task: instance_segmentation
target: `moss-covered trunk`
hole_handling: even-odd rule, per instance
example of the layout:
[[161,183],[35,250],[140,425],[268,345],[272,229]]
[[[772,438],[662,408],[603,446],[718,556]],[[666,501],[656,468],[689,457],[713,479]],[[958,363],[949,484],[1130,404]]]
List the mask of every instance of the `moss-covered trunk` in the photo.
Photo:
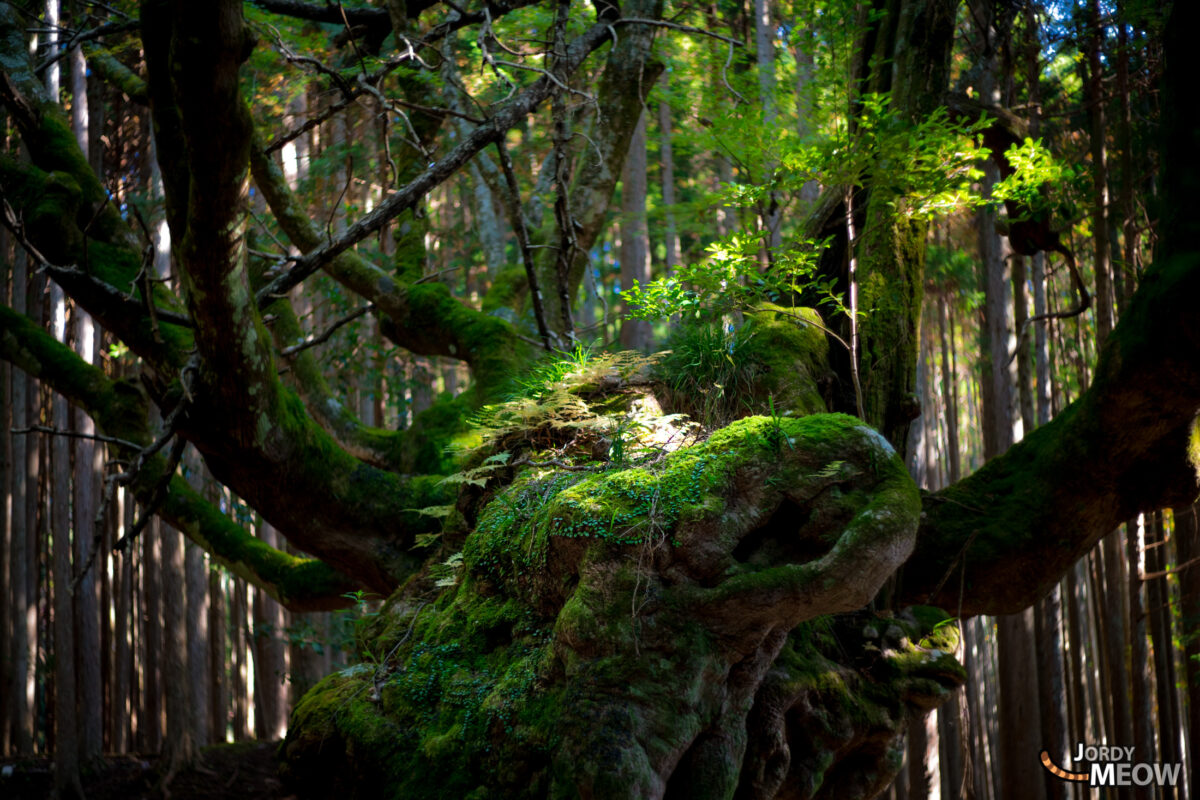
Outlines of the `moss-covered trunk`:
[[[761,361],[760,382],[775,386],[805,381],[807,387],[760,400],[773,414],[744,418],[704,438],[658,416],[654,381],[615,362],[607,375],[585,369],[544,395],[538,406],[553,421],[540,428],[505,433],[489,449],[505,451],[475,469],[487,485],[464,490],[437,554],[358,631],[362,663],[329,677],[307,694],[295,710],[283,753],[294,788],[308,796],[397,797],[871,797],[889,783],[900,763],[902,730],[962,680],[951,629],[934,627],[945,616],[933,609],[896,615],[836,614],[861,610],[911,549],[921,501],[897,454],[877,432],[848,415],[799,415],[812,401],[823,339],[785,317],[761,314],[750,323],[770,353],[786,342],[798,349],[792,362]],[[642,432],[626,441],[625,460],[594,460],[598,441],[611,447],[614,425],[631,414]],[[548,435],[572,442],[555,466],[523,463]],[[578,405],[569,419],[562,410],[569,398]],[[520,418],[538,418],[527,403]]]

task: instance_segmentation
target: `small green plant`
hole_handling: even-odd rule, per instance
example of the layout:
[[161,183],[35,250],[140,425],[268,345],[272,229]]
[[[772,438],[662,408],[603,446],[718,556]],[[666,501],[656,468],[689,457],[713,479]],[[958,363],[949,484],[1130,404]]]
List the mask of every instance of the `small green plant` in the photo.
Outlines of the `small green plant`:
[[564,351],[556,351],[547,355],[533,365],[528,371],[514,379],[515,388],[509,399],[527,398],[540,399],[566,377],[585,368],[594,357],[594,347],[577,343],[572,350]]
[[630,415],[626,415],[615,421],[608,432],[610,443],[608,454],[611,461],[617,465],[623,465],[628,461],[637,445],[639,431],[647,430],[647,426]]
[[781,450],[785,443],[789,449],[794,449],[792,438],[788,437],[783,429],[782,422],[783,416],[777,412],[774,402],[774,396],[769,394],[768,398],[769,414],[772,426],[768,434],[769,441],[777,450]]
[[744,398],[752,391],[759,366],[750,353],[750,342],[753,335],[743,329],[733,330],[719,321],[684,323],[667,344],[670,349],[659,366],[659,374],[670,389],[673,406],[688,413],[707,427],[719,427],[738,415],[744,404]]

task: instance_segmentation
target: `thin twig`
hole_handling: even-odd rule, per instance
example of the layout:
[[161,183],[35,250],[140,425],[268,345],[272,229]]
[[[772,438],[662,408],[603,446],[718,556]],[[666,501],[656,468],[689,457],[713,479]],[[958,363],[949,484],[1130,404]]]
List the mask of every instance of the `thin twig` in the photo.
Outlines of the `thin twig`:
[[375,308],[374,304],[369,304],[356,310],[350,314],[335,322],[319,335],[309,337],[298,343],[284,348],[281,352],[283,356],[290,357],[306,349],[325,343],[339,329],[349,323],[361,317]]
[[502,198],[517,240],[529,285],[537,328],[544,348],[549,352],[553,350],[550,338],[550,333],[546,323],[543,303],[532,254],[530,249],[528,233],[520,200],[519,189],[513,169],[511,158],[502,139],[495,143],[507,188]]
[[152,491],[150,501],[144,505],[142,515],[125,535],[112,545],[115,552],[124,552],[130,543],[135,540],[161,507],[167,496],[169,484],[180,462],[186,443],[182,437],[177,437],[168,453],[166,469]]
[[80,432],[65,430],[39,425],[33,425],[23,428],[12,428],[9,432],[15,435],[20,434],[40,433],[70,438],[90,440],[116,445],[136,450],[140,450],[142,446],[129,440],[98,434],[87,434]]
[[612,21],[611,25],[632,24],[643,24],[706,36],[728,43],[732,46],[744,47],[745,43],[740,40],[725,36],[712,31],[687,25],[661,20],[631,17],[623,17]]

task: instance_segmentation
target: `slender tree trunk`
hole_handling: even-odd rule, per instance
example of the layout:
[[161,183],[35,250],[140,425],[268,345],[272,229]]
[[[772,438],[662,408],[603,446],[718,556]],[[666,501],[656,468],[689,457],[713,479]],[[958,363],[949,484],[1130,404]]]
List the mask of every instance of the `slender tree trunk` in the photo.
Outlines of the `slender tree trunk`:
[[952,368],[950,360],[953,343],[947,339],[946,322],[949,315],[945,294],[939,294],[938,299],[938,328],[940,343],[943,399],[945,398],[945,415],[947,438],[947,449],[946,458],[948,466],[949,483],[956,483],[960,478],[960,449],[958,423],[958,386],[956,370]]
[[[1146,608],[1143,576],[1146,571],[1144,560],[1143,527],[1141,517],[1126,522],[1126,541],[1129,569],[1129,625],[1130,637],[1132,744],[1137,750],[1138,759],[1150,761],[1153,743],[1150,671],[1152,664],[1147,646]],[[1154,793],[1152,787],[1134,787],[1133,796],[1138,800],[1153,797]]]
[[[0,521],[2,532],[0,539],[0,754],[7,756],[12,753],[12,727],[9,723],[12,718],[10,709],[14,688],[13,664],[10,656],[12,645],[12,628],[20,624],[22,617],[14,612],[12,585],[10,580],[13,534],[12,484],[12,433],[13,423],[10,379],[11,365],[0,365],[0,499],[4,516]],[[8,296],[9,246],[7,231],[0,231],[0,302],[13,306]]]
[[[773,17],[771,0],[754,0],[754,13],[756,48],[756,57],[763,125],[767,129],[773,128],[777,117],[775,62],[776,25]],[[781,212],[778,193],[773,191],[760,203],[760,223],[766,232],[762,262],[764,268],[768,267],[775,251],[781,246]],[[760,180],[765,182],[771,178],[776,166],[773,162],[762,163]]]
[[[127,549],[116,564],[117,579],[114,591],[115,607],[113,637],[113,657],[112,680],[110,691],[110,708],[111,748],[113,752],[124,753],[130,749],[130,717],[133,712],[131,700],[132,650],[132,626],[130,622],[133,583],[132,552]],[[126,530],[126,506],[133,504],[124,487],[120,487],[115,496],[117,526],[116,533],[118,538],[123,537]]]
[[[644,284],[650,280],[649,242],[646,212],[647,170],[646,116],[644,110],[634,129],[622,172],[621,287],[624,292],[636,282]],[[623,348],[647,352],[652,344],[652,327],[648,321],[628,318],[622,321],[620,339]]]
[[[103,746],[103,700],[101,666],[101,644],[97,576],[104,568],[104,560],[96,553],[95,560],[80,581],[76,602],[79,704],[80,712],[80,754],[83,765],[87,765],[101,758]],[[76,439],[74,443],[75,461],[74,500],[75,562],[77,570],[83,570],[93,557],[98,482],[103,466],[103,452],[89,439]],[[96,363],[95,326],[88,313],[77,307],[73,314],[76,353],[88,364]],[[86,435],[95,435],[95,425],[89,416],[77,408],[74,412],[74,428]],[[82,111],[85,121],[81,131],[77,125],[76,135],[87,141],[85,105]],[[86,82],[75,81],[74,91],[86,94]],[[82,69],[82,56],[75,69]]]
[[1133,293],[1137,278],[1137,247],[1138,237],[1135,215],[1134,193],[1132,115],[1129,79],[1129,46],[1125,2],[1118,2],[1117,91],[1120,99],[1119,144],[1121,152],[1120,159],[1120,209],[1122,224],[1122,258],[1117,276],[1119,305],[1123,308]]
[[660,150],[661,187],[664,217],[665,253],[665,263],[666,273],[669,277],[680,264],[681,254],[674,209],[676,201],[675,188],[674,156],[672,143],[673,135],[670,104],[668,100],[669,85],[668,76],[665,72],[659,81],[663,96],[658,103]]
[[[191,703],[192,736],[195,747],[199,748],[211,743],[213,736],[209,708],[210,682],[208,678],[209,619],[208,572],[203,551],[192,543],[185,541],[184,569],[186,606],[186,622],[188,679],[191,686]],[[203,464],[198,454],[190,447],[184,459],[188,483],[199,493],[204,491]]]
[[1091,33],[1086,42],[1088,77],[1086,88],[1086,102],[1089,110],[1090,146],[1092,159],[1093,195],[1092,226],[1094,253],[1094,270],[1096,277],[1096,309],[1097,345],[1102,346],[1114,325],[1112,278],[1110,255],[1108,212],[1108,178],[1106,144],[1105,97],[1102,82],[1103,78],[1101,45],[1106,31],[1100,20],[1099,0],[1088,0],[1088,25]]
[[[73,577],[70,507],[70,440],[63,436],[52,436],[53,478],[51,498],[51,514],[53,562],[55,697],[54,705],[55,725],[55,746],[54,753],[55,787],[59,797],[83,797],[80,782],[79,721],[77,715],[75,634],[72,595]],[[52,325],[54,337],[61,342],[66,342],[67,314],[64,292],[56,283],[51,286]],[[69,428],[69,411],[67,398],[54,394],[52,424],[57,431]]]
[[[28,435],[14,435],[12,439],[11,538],[11,554],[8,577],[12,600],[13,625],[10,643],[12,680],[9,706],[13,745],[17,755],[30,755],[33,751],[34,672],[31,651],[36,645],[36,595],[29,592],[30,577],[28,568],[31,555],[28,545],[36,519],[28,515],[28,495],[36,495],[36,483],[28,484],[30,453],[36,458],[36,440],[31,448]],[[29,425],[30,413],[28,379],[22,370],[12,369],[11,391],[14,426],[24,428]],[[19,313],[26,313],[28,284],[26,274],[27,260],[23,251],[18,250],[13,267],[13,308]]]
[[210,685],[208,714],[210,731],[216,743],[225,743],[229,719],[228,710],[229,706],[226,674],[225,597],[221,574],[217,569],[210,569],[208,577],[210,602],[208,627],[210,634],[208,672]]
[[[256,694],[259,701],[256,707],[256,733],[258,738],[270,741],[282,738],[286,731],[288,711],[286,675],[287,670],[286,657],[284,608],[260,590],[254,594],[255,636]],[[279,535],[269,524],[263,523],[259,529],[260,538],[270,546],[279,546]]]
[[1027,286],[1026,263],[1024,256],[1014,253],[1011,258],[1012,270],[1012,287],[1014,306],[1014,330],[1019,334],[1016,343],[1016,354],[1018,401],[1023,431],[1023,435],[1028,435],[1037,425],[1034,397],[1032,354],[1030,350],[1025,321],[1029,318],[1029,307],[1026,291]]
[[161,662],[163,631],[161,612],[163,575],[159,553],[162,524],[157,518],[152,519],[142,534],[142,590],[143,604],[141,654],[143,678],[143,691],[142,712],[139,716],[139,746],[145,751],[156,752],[162,748],[162,675]]
[[231,612],[231,622],[229,630],[230,640],[233,657],[231,661],[232,679],[231,691],[233,703],[232,727],[234,741],[244,741],[250,737],[249,722],[249,688],[247,655],[248,645],[246,630],[248,622],[247,588],[244,581],[235,577],[233,581],[230,606]]
[[[1185,631],[1193,635],[1200,627],[1200,504],[1173,510],[1178,552],[1180,596],[1180,619]],[[1200,636],[1190,635],[1185,639],[1184,656],[1185,672],[1183,678],[1187,710],[1185,724],[1188,747],[1184,749],[1188,762],[1185,766],[1186,774],[1197,775],[1200,741]],[[1200,787],[1192,786],[1193,796]]]
[[[1041,775],[1028,765],[1038,763],[1040,744],[1027,734],[1031,730],[1041,730],[1038,703],[1035,637],[1032,610],[997,618],[1000,746],[1000,786],[1004,797],[1011,796],[1036,800],[1045,796],[1045,786]],[[977,227],[985,297],[984,335],[988,357],[984,364],[983,398],[984,402],[984,459],[991,459],[1005,452],[1013,444],[1012,388],[1009,370],[1010,327],[1009,322],[1009,282],[1006,277],[1000,238],[995,229],[995,211],[985,206],[977,214]],[[988,197],[999,176],[997,167],[989,161],[984,166],[983,194]],[[985,84],[983,96],[991,96]]]
[[190,763],[195,756],[194,724],[192,718],[190,674],[188,667],[188,643],[185,562],[182,535],[176,530],[164,524],[161,529],[162,550],[163,652],[163,678],[166,706],[166,734],[164,742],[164,754],[170,773]]
[[[1179,763],[1181,756],[1177,741],[1179,728],[1175,711],[1174,691],[1175,681],[1171,611],[1165,577],[1167,544],[1161,511],[1147,516],[1147,572],[1157,576],[1147,581],[1148,627],[1152,639],[1159,745],[1156,760],[1168,763]],[[1176,794],[1168,787],[1163,787],[1164,800],[1171,800]],[[1150,760],[1150,753],[1139,750],[1139,757]]]

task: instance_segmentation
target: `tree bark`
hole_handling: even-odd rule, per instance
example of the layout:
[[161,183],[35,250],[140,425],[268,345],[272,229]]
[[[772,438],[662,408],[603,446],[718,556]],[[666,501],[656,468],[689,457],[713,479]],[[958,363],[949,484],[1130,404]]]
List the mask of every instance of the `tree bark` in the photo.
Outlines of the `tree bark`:
[[[650,281],[649,236],[646,213],[647,175],[646,114],[644,111],[637,119],[622,170],[621,279],[622,291],[627,291],[637,282],[644,285]],[[648,321],[626,317],[621,324],[620,341],[622,348],[646,352],[652,344],[652,327]]]
[[163,656],[162,671],[165,694],[166,729],[163,744],[163,753],[169,776],[193,762],[196,755],[196,746],[191,695],[191,674],[188,668],[188,611],[187,607],[184,546],[181,533],[164,524],[161,528],[162,554]]
[[[77,711],[75,632],[72,587],[74,576],[72,561],[70,502],[70,442],[65,436],[54,436],[51,444],[53,461],[53,478],[50,498],[53,560],[53,567],[55,690],[54,700],[55,734],[54,757],[56,791],[60,797],[82,797],[79,722]],[[52,328],[54,336],[61,342],[67,339],[67,313],[65,297],[60,286],[51,285]],[[67,430],[69,423],[69,410],[66,398],[56,393],[53,398],[52,424],[58,430]]]

